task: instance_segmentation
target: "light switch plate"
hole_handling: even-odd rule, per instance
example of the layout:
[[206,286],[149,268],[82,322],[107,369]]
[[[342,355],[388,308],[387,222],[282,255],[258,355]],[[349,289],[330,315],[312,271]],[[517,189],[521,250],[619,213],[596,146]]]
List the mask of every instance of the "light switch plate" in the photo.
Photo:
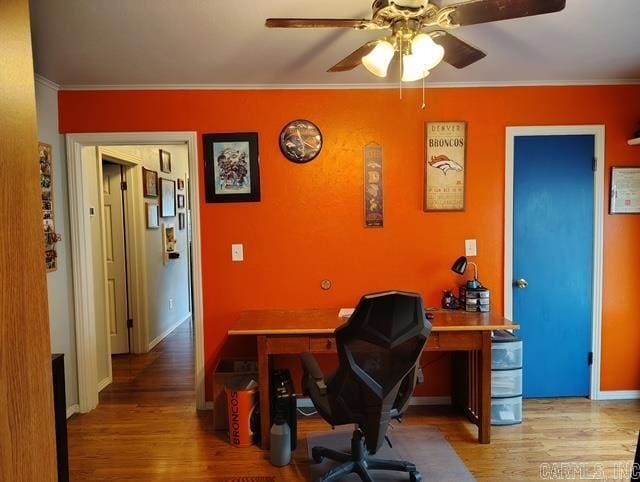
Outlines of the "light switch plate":
[[244,261],[243,244],[232,244],[231,250],[232,254],[232,261],[239,262]]
[[476,241],[475,239],[471,239],[469,240],[465,240],[465,256],[469,257],[472,256],[476,256],[477,254],[477,246]]

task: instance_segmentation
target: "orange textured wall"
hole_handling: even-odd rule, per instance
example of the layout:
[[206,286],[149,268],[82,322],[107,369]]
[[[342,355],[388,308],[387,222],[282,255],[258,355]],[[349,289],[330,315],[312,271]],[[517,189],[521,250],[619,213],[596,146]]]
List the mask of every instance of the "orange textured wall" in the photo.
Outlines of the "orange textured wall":
[[[464,238],[478,239],[478,261],[482,282],[493,289],[493,309],[502,311],[505,127],[524,125],[605,124],[607,165],[640,165],[640,147],[629,147],[626,142],[640,119],[640,86],[437,89],[427,91],[427,109],[421,112],[419,90],[405,91],[401,102],[396,90],[320,91],[142,91],[60,92],[60,132],[169,131],[196,131],[202,133],[258,131],[260,138],[262,202],[242,204],[206,204],[201,198],[203,271],[205,298],[205,351],[208,374],[222,352],[253,351],[252,340],[237,340],[228,344],[226,332],[241,310],[253,308],[296,308],[353,306],[363,292],[394,288],[421,292],[428,304],[438,305],[442,288],[454,287],[460,281],[449,269],[452,261],[463,252]],[[605,247],[602,388],[606,390],[640,390],[640,328],[634,296],[640,291],[640,216],[605,216]],[[430,120],[464,120],[468,122],[467,210],[462,213],[423,213],[422,208],[424,122]],[[383,146],[385,177],[385,228],[364,229],[362,147],[373,140]],[[285,123],[296,118],[309,118],[323,130],[325,146],[320,156],[309,164],[295,165],[285,160],[278,149],[278,134]],[[434,359],[427,394],[445,394],[449,383],[436,373],[448,370],[446,360]],[[245,263],[231,263],[230,244],[245,244]],[[319,289],[323,277],[334,282],[330,292]],[[200,138],[201,172],[203,164]]]

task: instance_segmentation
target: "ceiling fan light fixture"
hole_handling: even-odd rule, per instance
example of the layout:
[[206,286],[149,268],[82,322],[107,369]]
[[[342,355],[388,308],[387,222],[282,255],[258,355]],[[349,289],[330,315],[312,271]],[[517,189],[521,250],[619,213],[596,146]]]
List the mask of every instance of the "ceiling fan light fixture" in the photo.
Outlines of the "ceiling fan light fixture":
[[429,34],[420,33],[413,38],[411,42],[412,55],[420,59],[423,66],[424,70],[431,70],[443,60],[445,52],[443,47],[435,43]]
[[413,55],[403,55],[402,82],[412,82],[424,78],[430,74],[429,70],[425,68],[423,63],[421,59],[416,55],[412,54]]
[[370,53],[362,58],[362,63],[370,73],[379,77],[386,77],[389,65],[395,53],[394,46],[386,40],[381,40]]

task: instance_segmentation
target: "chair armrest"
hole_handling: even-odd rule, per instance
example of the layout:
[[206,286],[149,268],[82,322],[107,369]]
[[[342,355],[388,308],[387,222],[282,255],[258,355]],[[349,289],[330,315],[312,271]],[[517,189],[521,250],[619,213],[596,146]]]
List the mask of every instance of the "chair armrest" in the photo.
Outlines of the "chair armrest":
[[325,382],[324,375],[315,357],[310,353],[301,353],[301,358],[305,374],[313,379],[321,395],[325,395],[327,388]]

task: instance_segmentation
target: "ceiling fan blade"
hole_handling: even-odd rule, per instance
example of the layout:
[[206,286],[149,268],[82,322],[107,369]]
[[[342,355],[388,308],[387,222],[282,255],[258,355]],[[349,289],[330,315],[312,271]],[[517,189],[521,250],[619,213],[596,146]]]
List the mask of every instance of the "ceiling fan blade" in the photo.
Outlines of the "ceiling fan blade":
[[463,26],[537,15],[557,12],[563,10],[566,4],[566,0],[473,0],[462,3],[449,6],[456,9],[450,15],[451,23]]
[[434,42],[444,47],[445,53],[443,60],[453,66],[459,69],[466,67],[484,58],[486,54],[478,49],[463,41],[457,37],[444,31],[437,31],[431,33]]
[[313,19],[291,18],[270,18],[265,21],[265,26],[269,28],[359,28],[367,25],[372,21],[365,19]]
[[375,46],[377,42],[373,41],[365,44],[356,50],[336,64],[326,72],[342,72],[351,70],[355,68],[361,64],[362,58],[372,51]]

